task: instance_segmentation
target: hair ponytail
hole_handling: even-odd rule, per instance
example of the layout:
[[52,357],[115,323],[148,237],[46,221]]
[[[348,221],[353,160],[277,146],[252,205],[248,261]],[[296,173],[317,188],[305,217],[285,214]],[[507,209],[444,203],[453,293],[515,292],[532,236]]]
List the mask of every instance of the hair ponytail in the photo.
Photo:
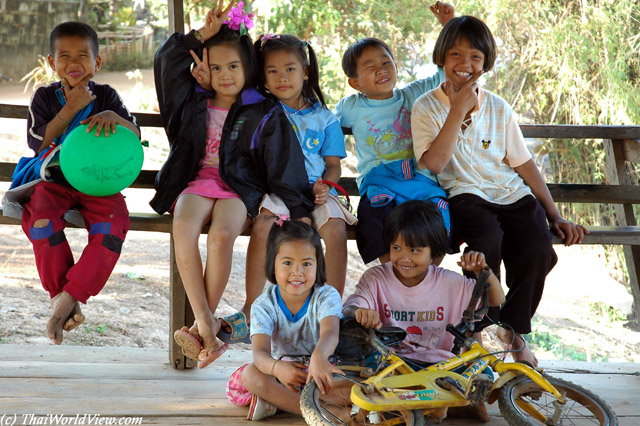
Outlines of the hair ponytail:
[[[323,95],[320,88],[319,81],[319,66],[315,52],[311,45],[310,41],[304,41],[302,45],[306,45],[308,52],[309,64],[308,68],[309,70],[308,81],[307,81],[310,91],[316,99],[320,101],[322,105],[326,107],[326,103]],[[304,88],[303,93],[304,95]]]

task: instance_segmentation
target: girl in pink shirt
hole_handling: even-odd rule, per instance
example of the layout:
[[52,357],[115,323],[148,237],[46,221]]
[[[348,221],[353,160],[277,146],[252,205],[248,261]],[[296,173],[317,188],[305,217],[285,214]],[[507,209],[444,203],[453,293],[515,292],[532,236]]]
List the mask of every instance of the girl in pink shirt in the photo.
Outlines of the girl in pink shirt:
[[[363,274],[353,294],[347,298],[343,312],[345,316],[354,316],[359,323],[366,327],[396,326],[407,330],[407,337],[397,352],[401,355],[422,364],[439,362],[452,356],[453,336],[446,332],[446,324],[458,323],[471,298],[475,280],[432,264],[432,259],[443,256],[447,251],[446,232],[439,211],[433,203],[415,200],[404,203],[394,208],[385,221],[383,235],[385,243],[390,249],[390,262],[372,267]],[[465,270],[475,272],[477,276],[486,265],[484,254],[468,250],[461,258],[459,265]],[[499,279],[491,272],[488,300],[489,306],[499,306],[505,299]]]

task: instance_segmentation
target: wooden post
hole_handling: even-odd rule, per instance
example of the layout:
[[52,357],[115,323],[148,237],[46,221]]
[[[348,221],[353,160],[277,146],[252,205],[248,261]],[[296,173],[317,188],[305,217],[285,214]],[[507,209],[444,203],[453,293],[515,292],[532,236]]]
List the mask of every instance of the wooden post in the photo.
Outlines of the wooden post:
[[[606,154],[607,166],[607,172],[611,185],[630,185],[632,184],[628,178],[625,168],[625,156],[623,140],[613,140],[603,139]],[[636,323],[640,324],[640,238],[636,245],[623,245],[623,249],[632,291],[634,301],[632,309]],[[619,226],[636,226],[637,222],[633,210],[633,204],[615,204],[616,219]]]
[[171,365],[177,369],[186,369],[193,368],[196,364],[196,362],[184,356],[181,349],[175,342],[173,338],[173,333],[184,326],[191,326],[194,320],[194,316],[188,301],[175,259],[174,242],[173,234],[171,232],[170,237],[170,299],[169,344],[169,360]]
[[178,32],[183,33],[184,31],[184,17],[183,0],[168,0],[168,4],[169,32],[172,33]]

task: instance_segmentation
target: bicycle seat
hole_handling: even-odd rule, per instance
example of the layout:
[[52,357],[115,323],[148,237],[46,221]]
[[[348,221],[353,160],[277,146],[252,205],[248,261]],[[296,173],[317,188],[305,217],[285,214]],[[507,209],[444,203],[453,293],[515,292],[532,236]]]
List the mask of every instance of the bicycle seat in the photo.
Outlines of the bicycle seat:
[[[341,320],[340,324],[339,341],[335,353],[341,359],[347,361],[361,361],[377,351],[371,346],[368,330],[361,325],[352,317],[346,317]],[[386,346],[390,346],[402,342],[406,336],[406,331],[398,327],[387,326],[379,329],[374,329],[376,337]]]
[[376,335],[382,342],[386,346],[391,346],[399,343],[405,340],[407,334],[406,330],[399,327],[391,326],[384,326],[379,329],[374,330]]

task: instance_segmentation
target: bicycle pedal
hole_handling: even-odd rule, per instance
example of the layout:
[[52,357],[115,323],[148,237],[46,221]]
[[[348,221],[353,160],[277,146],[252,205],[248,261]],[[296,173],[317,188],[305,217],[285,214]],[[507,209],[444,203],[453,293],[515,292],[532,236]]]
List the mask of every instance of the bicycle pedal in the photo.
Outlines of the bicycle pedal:
[[458,392],[461,396],[465,397],[465,391],[462,387],[458,382],[458,381],[451,377],[445,376],[446,377],[437,378],[435,382],[437,385],[446,390],[452,392]]
[[486,402],[493,385],[493,378],[488,375],[484,374],[480,374],[474,378],[470,384],[470,388],[469,392],[466,397],[472,405],[478,405],[479,403]]

